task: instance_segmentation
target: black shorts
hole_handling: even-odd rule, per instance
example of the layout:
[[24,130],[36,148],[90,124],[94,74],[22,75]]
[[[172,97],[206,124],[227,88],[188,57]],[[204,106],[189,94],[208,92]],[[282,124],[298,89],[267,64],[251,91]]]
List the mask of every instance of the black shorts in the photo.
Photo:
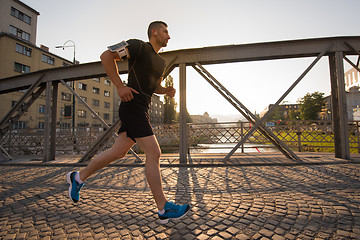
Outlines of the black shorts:
[[126,132],[127,137],[131,138],[134,142],[136,142],[135,138],[139,138],[154,135],[153,130],[150,123],[150,118],[148,112],[146,108],[134,106],[133,104],[121,103],[119,109],[119,117],[121,121],[121,127],[117,133]]

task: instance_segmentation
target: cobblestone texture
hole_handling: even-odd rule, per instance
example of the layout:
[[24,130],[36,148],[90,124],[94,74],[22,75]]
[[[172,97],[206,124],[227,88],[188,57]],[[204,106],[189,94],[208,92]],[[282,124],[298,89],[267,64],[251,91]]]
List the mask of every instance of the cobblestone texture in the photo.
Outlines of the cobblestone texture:
[[98,172],[87,181],[81,193],[81,202],[77,204],[71,203],[67,197],[67,186],[64,175],[74,167],[0,166],[0,239],[170,239],[272,239],[276,240],[291,239],[360,239],[360,177],[359,164],[348,164],[288,166],[205,167],[201,168],[169,167],[162,168],[164,190],[169,198],[178,203],[190,203],[192,208],[188,216],[181,221],[175,221],[165,225],[159,224],[150,190],[145,179],[144,167],[109,167]]

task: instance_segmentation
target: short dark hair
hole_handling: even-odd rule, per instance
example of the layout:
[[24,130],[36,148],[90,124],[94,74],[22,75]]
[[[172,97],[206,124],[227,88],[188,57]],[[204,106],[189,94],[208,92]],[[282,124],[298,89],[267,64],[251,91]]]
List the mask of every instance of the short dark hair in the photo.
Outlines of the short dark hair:
[[151,22],[149,25],[148,30],[148,36],[149,40],[152,34],[152,30],[154,29],[158,29],[162,26],[160,25],[165,25],[163,26],[168,27],[166,23],[162,21],[153,21],[155,22]]

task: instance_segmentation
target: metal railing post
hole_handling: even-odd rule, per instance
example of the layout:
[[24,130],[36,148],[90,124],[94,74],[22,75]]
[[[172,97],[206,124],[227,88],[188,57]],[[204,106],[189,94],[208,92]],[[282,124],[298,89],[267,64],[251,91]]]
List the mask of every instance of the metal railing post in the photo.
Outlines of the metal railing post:
[[345,92],[344,67],[343,62],[344,52],[335,52],[329,56],[330,74],[331,86],[332,108],[333,115],[334,133],[335,153],[335,157],[340,158],[346,159],[350,159],[349,139],[348,126],[347,106]]
[[180,117],[179,122],[180,126],[179,131],[180,143],[179,141],[180,159],[180,163],[185,164],[187,163],[187,158],[188,148],[187,150],[188,142],[187,124],[186,115],[187,111],[186,106],[186,67],[185,63],[183,63],[179,65],[179,77],[180,85],[179,83],[180,89]]
[[50,157],[53,161],[55,159],[56,151],[56,128],[57,114],[57,110],[58,90],[58,82],[53,82],[52,85],[53,89],[52,90],[52,97],[51,116],[51,122],[50,133],[51,137],[50,150]]
[[357,136],[357,141],[358,153],[360,153],[360,140],[359,125],[359,121],[356,121],[356,128],[355,132]]
[[[244,136],[244,124],[242,121],[240,127],[241,125],[241,140]],[[241,152],[244,153],[244,142],[241,146]]]
[[46,81],[46,96],[45,113],[45,117],[44,136],[44,157],[43,161],[46,162],[53,160],[51,158],[50,144],[51,140],[51,108],[52,88],[52,84],[49,80],[47,83]]
[[298,144],[298,151],[301,152],[302,152],[301,136],[302,132],[301,134],[301,125],[298,125],[298,122],[296,122],[297,127],[295,128],[297,128]]

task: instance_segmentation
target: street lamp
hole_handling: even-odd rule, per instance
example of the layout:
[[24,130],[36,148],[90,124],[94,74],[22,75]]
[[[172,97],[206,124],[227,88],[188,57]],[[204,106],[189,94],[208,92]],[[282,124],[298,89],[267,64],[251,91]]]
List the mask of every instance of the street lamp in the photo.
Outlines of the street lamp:
[[[74,66],[76,64],[75,53],[75,45],[74,41],[70,40],[68,40],[61,46],[55,46],[55,48],[62,48],[64,51],[66,47],[73,47],[74,52],[73,53],[73,62]],[[72,115],[72,124],[73,130],[74,132],[75,126],[75,96],[73,93],[73,97],[72,108],[73,108]],[[72,88],[75,92],[75,83],[73,80],[72,84]],[[72,45],[65,45],[68,43],[72,43]]]
[[[55,48],[62,48],[64,51],[66,47],[72,47],[74,48],[73,61],[74,66],[76,62],[75,57],[75,45],[74,41],[70,40],[66,41],[62,46],[55,46]],[[73,44],[68,46],[65,45],[69,42]]]

